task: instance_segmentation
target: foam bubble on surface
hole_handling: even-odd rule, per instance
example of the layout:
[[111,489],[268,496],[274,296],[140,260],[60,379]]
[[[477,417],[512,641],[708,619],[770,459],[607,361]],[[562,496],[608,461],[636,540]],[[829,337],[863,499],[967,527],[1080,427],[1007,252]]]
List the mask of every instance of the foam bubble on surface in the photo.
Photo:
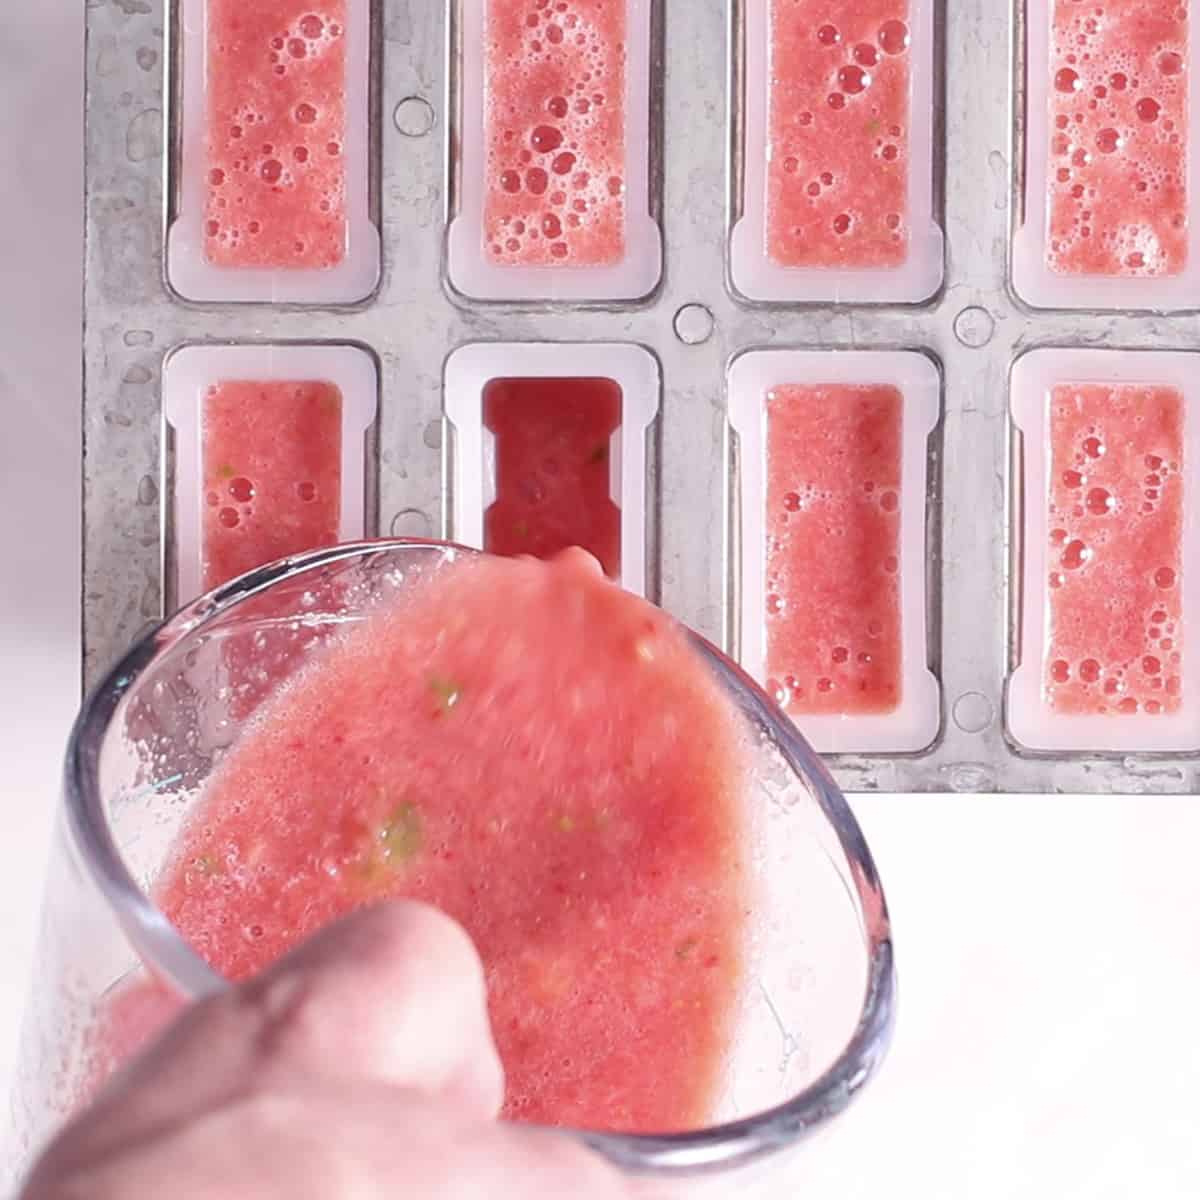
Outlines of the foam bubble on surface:
[[1051,568],[1043,687],[1049,707],[1064,714],[1170,714],[1180,711],[1183,636],[1181,581],[1184,531],[1183,462],[1183,398],[1174,387],[1060,385],[1052,392],[1049,441],[1050,469],[1048,560]]
[[203,587],[212,587],[274,559],[337,542],[341,517],[342,396],[336,385],[322,381],[226,380],[209,388],[204,408],[203,443],[205,506],[203,521]]
[[1187,264],[1188,16],[1185,3],[1149,3],[1145,0],[1113,0],[1084,4],[1071,0],[1056,0],[1051,34],[1052,82],[1048,95],[1050,125],[1047,266],[1057,274],[1146,278],[1180,274]]
[[346,0],[323,0],[314,8],[309,0],[281,0],[249,6],[239,0],[208,0],[205,256],[215,267],[330,268],[342,262],[346,251],[345,168],[341,152],[345,136],[346,65],[345,48]]
[[802,386],[775,387],[768,395],[768,453],[766,598],[768,690],[794,714],[859,714],[892,712],[901,701],[903,657],[900,587],[900,529],[902,396],[894,386]]
[[906,261],[908,250],[908,196],[910,47],[909,0],[869,0],[853,5],[822,0],[771,0],[771,76],[767,180],[767,250],[773,261],[788,267],[895,267]]
[[618,263],[625,254],[626,5],[605,0],[489,0],[485,28],[485,206],[483,239],[489,258],[500,264],[538,266],[598,266]]

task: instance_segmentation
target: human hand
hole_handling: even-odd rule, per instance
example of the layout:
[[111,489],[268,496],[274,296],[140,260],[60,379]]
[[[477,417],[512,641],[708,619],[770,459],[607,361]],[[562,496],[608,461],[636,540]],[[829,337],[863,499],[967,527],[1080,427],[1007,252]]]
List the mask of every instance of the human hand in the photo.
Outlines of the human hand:
[[177,1200],[402,1200],[470,1200],[481,1198],[625,1200],[633,1194],[614,1170],[564,1135],[497,1122],[504,1077],[488,1026],[482,965],[463,930],[423,904],[392,903],[358,913],[324,931],[254,980],[193,1005],[144,1053],[113,1079],[92,1106],[68,1125],[33,1168],[20,1200],[135,1200],[159,1194]]

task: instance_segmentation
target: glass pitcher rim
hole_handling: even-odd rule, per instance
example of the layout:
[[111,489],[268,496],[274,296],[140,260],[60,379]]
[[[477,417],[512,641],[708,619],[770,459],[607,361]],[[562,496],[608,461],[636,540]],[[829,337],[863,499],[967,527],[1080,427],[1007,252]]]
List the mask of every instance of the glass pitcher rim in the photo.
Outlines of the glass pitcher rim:
[[[788,1100],[755,1114],[693,1131],[668,1134],[639,1134],[565,1129],[627,1172],[668,1178],[729,1171],[794,1145],[835,1118],[874,1075],[886,1054],[895,1020],[896,978],[890,921],[884,894],[867,842],[845,798],[824,765],[790,721],[740,667],[698,633],[688,631],[695,644],[744,711],[753,711],[791,767],[804,781],[838,841],[855,889],[868,962],[866,987],[854,1032],[826,1072]],[[205,594],[140,634],[132,646],[87,694],[71,731],[64,768],[65,824],[70,845],[142,962],[186,1000],[200,999],[230,986],[188,944],[139,886],[120,855],[107,820],[99,775],[101,746],[124,696],[149,667],[183,638],[250,597],[311,570],[365,556],[407,550],[472,555],[480,551],[431,538],[390,538],[352,542],[291,556],[248,573]]]

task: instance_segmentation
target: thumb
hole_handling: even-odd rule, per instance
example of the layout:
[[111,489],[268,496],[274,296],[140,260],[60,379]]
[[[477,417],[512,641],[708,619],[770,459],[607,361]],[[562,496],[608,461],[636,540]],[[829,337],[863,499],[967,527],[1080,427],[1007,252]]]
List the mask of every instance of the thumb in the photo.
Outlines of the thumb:
[[411,901],[387,903],[361,912],[329,927],[258,978],[247,982],[233,1003],[237,1010],[250,1013],[256,1052],[267,1068],[299,1069],[315,1075],[350,1076],[470,1100],[477,1115],[495,1117],[503,1097],[503,1074],[489,1026],[484,971],[476,950],[463,928],[433,907]]
[[253,980],[194,1004],[111,1083],[76,1126],[77,1135],[93,1124],[108,1139],[123,1141],[211,1109],[267,1081],[293,1075],[342,1081],[365,1080],[447,1098],[463,1108],[463,1116],[494,1117],[503,1098],[503,1073],[488,1024],[483,966],[461,926],[428,906],[412,902],[390,902],[357,913],[328,927]]

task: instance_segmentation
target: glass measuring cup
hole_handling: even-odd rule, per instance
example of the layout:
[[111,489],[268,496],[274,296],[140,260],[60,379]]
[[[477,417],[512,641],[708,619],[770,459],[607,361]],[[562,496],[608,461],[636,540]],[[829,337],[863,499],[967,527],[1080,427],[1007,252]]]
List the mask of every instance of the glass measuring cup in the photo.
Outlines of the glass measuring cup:
[[[64,777],[64,803],[45,904],[35,995],[29,1012],[13,1102],[21,1163],[86,1096],[103,1064],[93,1034],[98,1014],[139,980],[153,975],[177,1004],[226,986],[153,905],[147,892],[210,772],[262,702],[333,632],[361,618],[379,598],[468,551],[434,542],[386,541],[346,545],[298,556],[252,572],[190,605],[136,644],[86,701],[71,738]],[[740,670],[698,637],[696,647],[758,738],[758,764],[746,802],[755,806],[762,885],[755,923],[754,977],[738,1024],[728,1079],[715,1125],[701,1130],[661,1136],[578,1130],[588,1145],[649,1184],[686,1180],[689,1191],[776,1160],[843,1109],[876,1069],[888,1042],[894,1003],[892,948],[886,906],[867,847],[839,791],[787,719]]]

